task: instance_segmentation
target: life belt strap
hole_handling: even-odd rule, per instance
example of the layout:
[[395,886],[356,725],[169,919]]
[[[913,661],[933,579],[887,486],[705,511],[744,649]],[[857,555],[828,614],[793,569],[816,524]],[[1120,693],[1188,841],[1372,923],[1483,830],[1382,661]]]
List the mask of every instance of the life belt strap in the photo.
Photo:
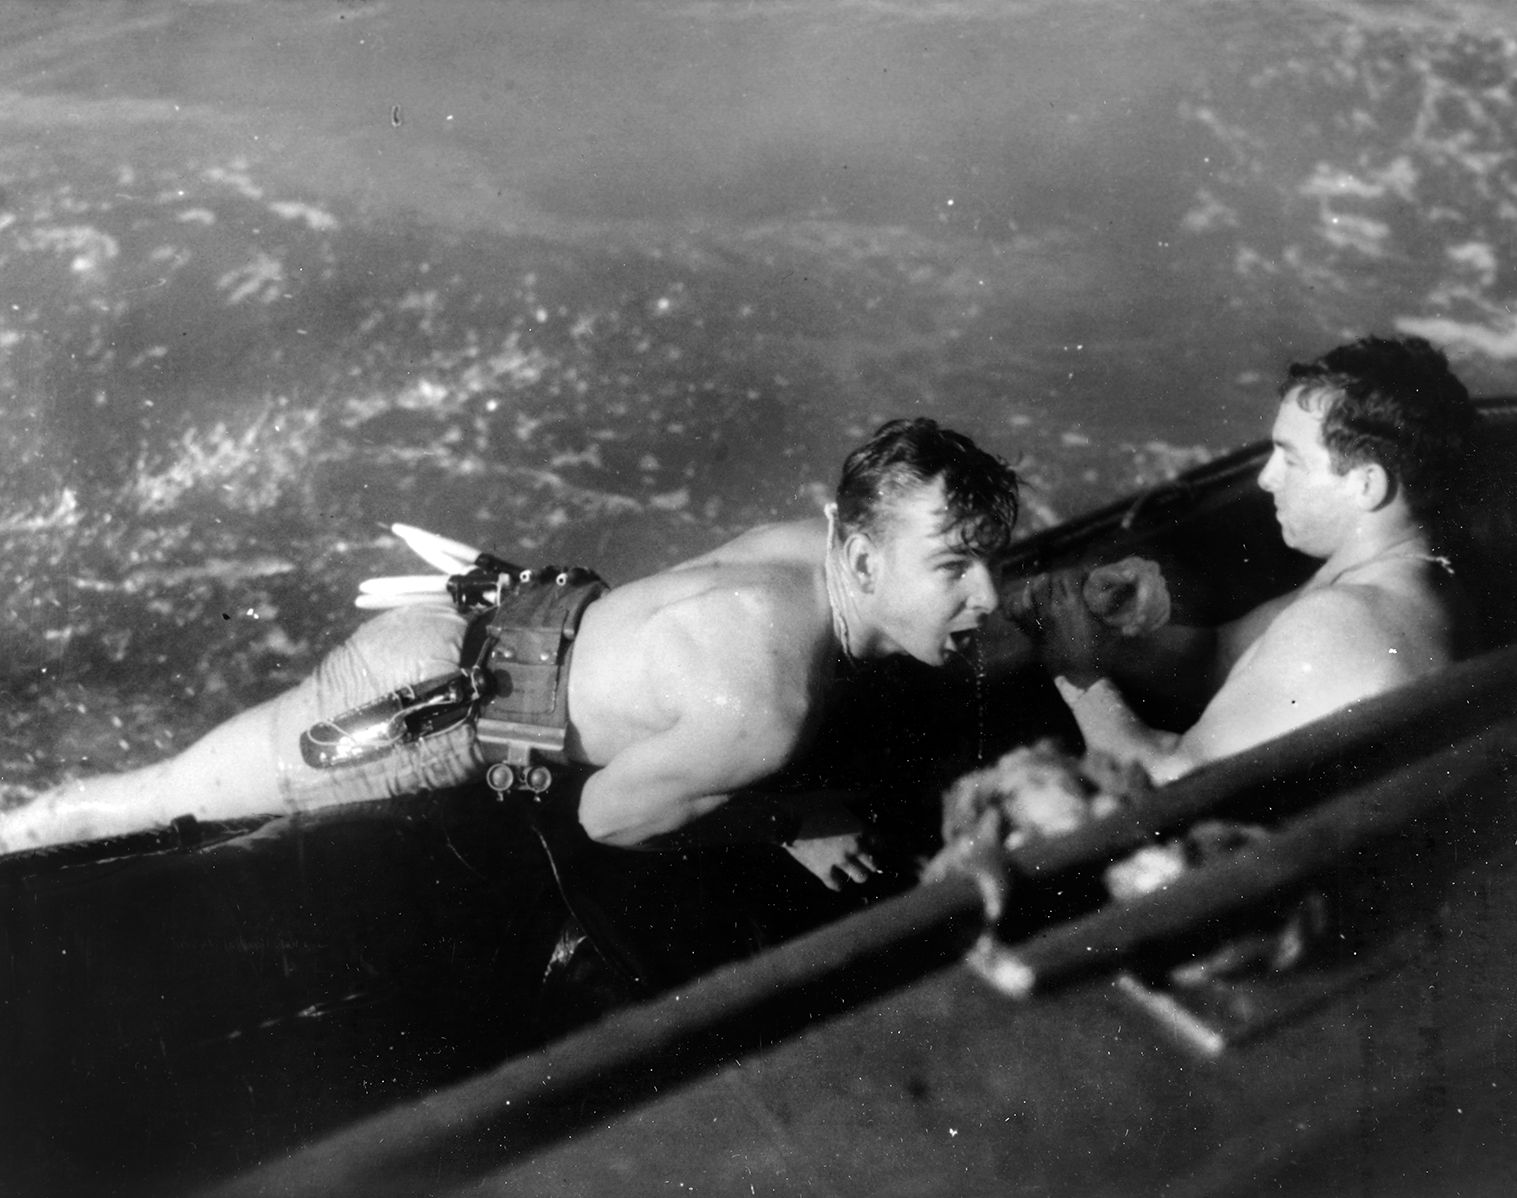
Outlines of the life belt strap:
[[332,768],[371,760],[404,743],[414,742],[473,719],[478,743],[489,769],[486,781],[500,793],[522,788],[541,793],[553,782],[546,764],[566,764],[568,666],[583,611],[609,588],[594,572],[583,568],[500,569],[494,561],[450,579],[449,591],[460,611],[474,613],[465,632],[458,670],[404,687],[308,728],[301,736],[302,757],[312,768]]
[[575,568],[566,570],[521,571],[499,576],[494,589],[498,602],[476,614],[465,636],[462,666],[468,671],[485,674],[487,681],[475,721],[477,743],[489,764],[501,763],[519,770],[544,761],[563,765],[568,721],[567,691],[570,657],[581,619],[587,607],[610,588],[591,570]]

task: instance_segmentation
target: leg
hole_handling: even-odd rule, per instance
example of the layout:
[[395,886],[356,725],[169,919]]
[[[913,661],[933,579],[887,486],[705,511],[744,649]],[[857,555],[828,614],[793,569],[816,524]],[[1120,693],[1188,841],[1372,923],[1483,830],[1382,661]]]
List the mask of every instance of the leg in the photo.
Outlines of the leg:
[[233,717],[173,758],[128,772],[71,781],[45,793],[22,808],[0,818],[0,853],[127,833],[163,825],[185,813],[202,819],[233,818],[281,810],[279,767],[273,736],[276,711],[290,696],[280,696]]
[[483,769],[471,723],[396,749],[375,761],[329,769],[313,769],[302,760],[298,738],[307,727],[406,685],[445,673],[458,665],[465,622],[448,606],[402,608],[370,621],[325,657],[312,675],[291,690],[232,718],[173,758],[141,769],[64,784],[0,819],[0,853],[160,827],[184,813],[208,820],[309,810],[442,788],[479,776]]

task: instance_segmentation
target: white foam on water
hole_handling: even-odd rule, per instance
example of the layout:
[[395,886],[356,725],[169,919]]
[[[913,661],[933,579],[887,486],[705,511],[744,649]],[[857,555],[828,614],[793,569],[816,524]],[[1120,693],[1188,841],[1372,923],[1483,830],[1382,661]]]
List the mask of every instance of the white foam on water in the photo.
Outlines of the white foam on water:
[[319,232],[331,232],[340,228],[340,223],[335,216],[309,203],[294,201],[281,201],[268,204],[270,211],[284,219],[304,223],[309,229]]
[[1508,313],[1498,324],[1494,317],[1489,321],[1465,322],[1443,317],[1397,317],[1394,325],[1401,332],[1424,337],[1433,342],[1457,351],[1472,352],[1500,362],[1517,361],[1517,316]]
[[291,489],[306,485],[311,461],[319,446],[320,413],[310,409],[289,410],[272,403],[260,414],[240,426],[220,421],[207,428],[186,429],[163,462],[144,456],[122,494],[120,506],[143,517],[182,511],[194,495],[214,495],[217,505],[246,514],[260,513],[280,503]]
[[38,225],[17,238],[18,247],[24,252],[47,252],[69,256],[69,269],[83,281],[90,283],[103,282],[111,265],[120,255],[120,247],[116,238],[98,228],[86,225],[58,226]]
[[283,263],[271,254],[260,250],[250,262],[222,276],[217,282],[217,288],[226,294],[225,302],[231,307],[249,300],[265,305],[275,303],[285,295],[288,284]]
[[77,578],[74,584],[84,591],[127,595],[182,589],[196,583],[211,581],[220,586],[230,583],[245,583],[293,573],[300,568],[289,560],[269,555],[253,555],[235,558],[212,557],[192,565],[171,566],[139,565],[117,578]]
[[65,487],[60,490],[52,507],[45,512],[26,511],[7,514],[0,517],[0,535],[16,536],[21,535],[54,534],[71,531],[78,527],[83,516],[76,494],[73,489]]

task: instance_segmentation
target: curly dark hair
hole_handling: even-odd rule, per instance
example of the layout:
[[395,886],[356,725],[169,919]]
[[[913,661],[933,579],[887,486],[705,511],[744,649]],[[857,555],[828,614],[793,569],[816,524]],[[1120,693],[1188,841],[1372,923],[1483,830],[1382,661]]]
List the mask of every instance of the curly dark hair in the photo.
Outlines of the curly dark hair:
[[1452,498],[1458,470],[1468,457],[1470,434],[1477,417],[1467,389],[1452,372],[1444,353],[1420,337],[1385,338],[1369,336],[1339,347],[1310,362],[1291,364],[1279,391],[1283,399],[1295,390],[1298,405],[1322,417],[1322,440],[1338,473],[1371,462],[1381,465],[1404,494],[1409,507],[1418,515],[1434,515]]
[[1018,476],[1004,460],[978,447],[971,439],[924,417],[888,421],[846,458],[836,496],[839,523],[845,535],[857,531],[878,536],[888,515],[888,506],[906,490],[942,479],[952,527],[967,550],[989,560],[1008,549],[1019,511]]

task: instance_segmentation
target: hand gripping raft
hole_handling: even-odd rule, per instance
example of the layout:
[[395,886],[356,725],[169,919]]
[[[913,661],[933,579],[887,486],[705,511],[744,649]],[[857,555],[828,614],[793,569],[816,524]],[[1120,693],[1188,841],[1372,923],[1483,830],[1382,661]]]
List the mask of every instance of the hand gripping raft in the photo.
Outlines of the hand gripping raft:
[[378,608],[447,600],[469,618],[458,669],[396,690],[306,730],[301,737],[302,758],[314,768],[332,768],[371,760],[395,747],[473,721],[477,743],[488,766],[486,781],[499,793],[523,789],[541,794],[553,783],[550,765],[566,763],[567,680],[574,639],[586,607],[609,588],[594,572],[580,567],[525,569],[424,531],[397,524],[393,530],[430,564],[455,573],[368,580],[360,586],[359,607]]

